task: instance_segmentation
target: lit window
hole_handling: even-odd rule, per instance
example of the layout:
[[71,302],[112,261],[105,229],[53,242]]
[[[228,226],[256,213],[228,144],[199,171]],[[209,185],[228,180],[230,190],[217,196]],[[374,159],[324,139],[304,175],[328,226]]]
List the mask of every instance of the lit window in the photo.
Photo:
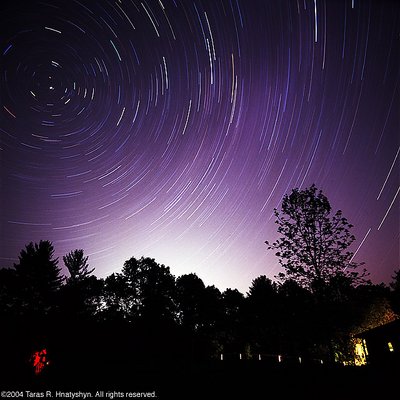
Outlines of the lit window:
[[365,349],[364,344],[360,339],[356,339],[355,342],[355,359],[354,361],[356,366],[359,366],[367,364],[366,363],[366,347]]
[[394,350],[393,346],[391,342],[388,342],[388,347],[390,352],[393,352]]

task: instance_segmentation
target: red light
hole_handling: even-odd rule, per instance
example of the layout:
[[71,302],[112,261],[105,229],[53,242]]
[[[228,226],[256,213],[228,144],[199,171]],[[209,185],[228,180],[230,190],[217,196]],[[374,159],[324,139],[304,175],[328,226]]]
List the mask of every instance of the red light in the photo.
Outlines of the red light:
[[49,365],[49,361],[47,357],[47,350],[45,349],[40,350],[42,351],[35,351],[32,355],[30,359],[31,363],[32,362],[35,374],[37,375],[41,373],[45,365]]

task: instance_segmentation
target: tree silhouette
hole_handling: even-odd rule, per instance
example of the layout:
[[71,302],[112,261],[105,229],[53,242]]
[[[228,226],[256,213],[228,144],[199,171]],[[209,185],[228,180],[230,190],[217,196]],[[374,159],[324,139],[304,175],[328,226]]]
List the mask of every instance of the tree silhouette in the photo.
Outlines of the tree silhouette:
[[94,316],[100,307],[100,297],[102,289],[102,281],[98,280],[95,276],[91,275],[95,268],[89,270],[88,257],[85,257],[82,249],[78,249],[68,253],[62,258],[71,276],[66,279],[66,284],[62,289],[63,311],[69,314],[71,318],[85,317]]
[[244,322],[245,304],[245,298],[243,294],[236,289],[227,288],[222,294],[222,301],[224,313],[222,323],[222,327],[224,339],[223,346],[224,344],[224,352],[231,353],[244,353],[248,344],[246,339]]
[[222,325],[224,310],[221,291],[213,285],[210,286],[206,286],[202,298],[200,310],[200,325],[198,331],[201,337],[202,344],[200,344],[201,350],[206,357],[217,357],[222,348],[221,337]]
[[[312,351],[311,344],[314,343],[314,351],[320,354],[324,354],[332,360],[338,359],[338,354],[342,352],[343,343],[348,343],[351,332],[351,326],[349,319],[355,315],[350,312],[350,306],[354,288],[362,284],[369,283],[366,279],[367,273],[365,269],[360,273],[356,269],[362,265],[353,261],[353,254],[349,249],[355,238],[350,231],[352,226],[338,209],[332,216],[331,206],[326,196],[313,184],[308,188],[301,190],[297,188],[283,198],[281,211],[274,210],[278,227],[279,238],[272,244],[267,241],[268,249],[276,250],[276,254],[281,265],[285,270],[277,275],[283,282],[292,280],[313,294],[312,302],[308,302],[305,310],[309,310],[304,316],[305,328],[298,328],[299,338],[303,338],[300,348]],[[290,342],[295,343],[297,339],[292,337]]]
[[[167,371],[176,376],[189,366],[190,373],[197,376],[212,366],[211,371],[218,372],[216,380],[224,373],[230,381],[238,365],[228,359],[239,360],[239,352],[245,359],[260,354],[267,363],[240,363],[237,378],[259,371],[260,380],[265,372],[264,366],[270,365],[264,355],[283,355],[283,360],[303,360],[301,368],[312,358],[351,363],[354,358],[351,338],[356,334],[397,318],[391,306],[398,291],[400,273],[396,271],[390,287],[366,283],[355,286],[354,276],[339,268],[324,281],[323,296],[316,296],[316,286],[289,277],[278,283],[262,275],[253,280],[246,295],[229,288],[222,292],[214,286],[208,286],[194,273],[180,276],[175,280],[169,269],[150,258],[131,258],[125,262],[121,271],[107,276],[104,280],[95,277],[83,250],[74,250],[62,257],[70,275],[66,280],[61,275],[51,242],[42,240],[39,244],[30,243],[21,253],[14,268],[0,269],[0,310],[3,343],[2,354],[5,361],[0,368],[0,375],[8,381],[11,374],[19,378],[28,375],[22,366],[32,354],[48,351],[51,363],[45,373],[52,377],[59,376],[59,382],[78,381],[88,385],[87,370],[95,371],[94,376],[111,381],[110,375],[119,380],[122,373],[130,382],[133,373],[137,377],[151,376],[150,371],[165,376]],[[227,362],[220,363],[221,352]],[[204,379],[210,379],[211,375],[207,372]],[[215,365],[210,359],[219,359]]]
[[175,319],[175,305],[174,301],[175,285],[175,278],[170,272],[170,268],[156,263],[154,259],[141,257],[139,260],[133,257],[125,262],[122,271],[122,277],[126,287],[126,294],[127,306],[132,318],[139,317],[149,321],[159,319]]
[[205,332],[211,331],[215,328],[217,328],[222,320],[223,310],[222,295],[219,289],[213,285],[205,287],[204,295],[201,308],[201,321],[202,319],[201,329]]
[[246,326],[250,340],[254,348],[258,352],[273,352],[278,346],[279,328],[282,316],[278,307],[278,303],[277,284],[269,279],[265,275],[261,275],[253,280],[246,299],[246,317],[247,321]]
[[244,296],[241,292],[236,289],[227,288],[222,294],[222,298],[224,309],[225,316],[230,322],[238,324],[242,316],[243,309],[244,303]]
[[281,236],[272,244],[267,241],[268,249],[277,250],[276,255],[285,272],[281,272],[278,276],[281,280],[292,279],[296,281],[302,286],[308,288],[319,298],[324,297],[324,292],[338,275],[346,278],[354,285],[362,283],[367,274],[365,270],[360,274],[354,270],[361,265],[353,262],[353,253],[347,250],[355,238],[350,232],[352,226],[342,215],[340,209],[331,217],[331,206],[326,196],[313,185],[303,190],[293,189],[290,195],[285,195],[282,202],[281,211],[274,210],[278,232]]
[[184,327],[192,331],[197,331],[202,324],[201,317],[201,312],[202,304],[205,292],[205,286],[202,280],[194,273],[179,276],[176,281],[176,298],[178,309],[178,322]]
[[84,257],[84,251],[81,249],[77,249],[72,251],[63,257],[63,261],[69,272],[71,276],[66,280],[72,282],[82,280],[89,276],[93,272],[95,268],[88,270],[89,266],[88,265],[88,256]]
[[58,266],[58,258],[54,258],[54,249],[51,241],[40,241],[39,244],[30,242],[23,251],[19,254],[19,263],[14,265],[18,282],[18,304],[22,313],[31,313],[48,314],[50,310],[55,308],[56,303],[56,295],[62,285],[64,278],[61,274],[61,270]]
[[271,301],[277,294],[277,284],[270,279],[265,276],[266,275],[261,275],[253,280],[251,286],[249,287],[248,298],[252,300],[256,303],[260,305],[264,305]]
[[314,351],[314,344],[316,344],[319,334],[319,330],[315,326],[315,321],[318,321],[314,314],[314,304],[313,297],[310,291],[301,286],[294,280],[289,279],[278,286],[277,308],[278,316],[278,324],[280,336],[279,345],[279,350],[283,353],[300,356],[301,355],[308,355]]
[[136,300],[130,289],[124,276],[119,273],[113,273],[105,278],[101,297],[101,301],[104,305],[101,312],[101,319],[106,321],[127,320],[131,320],[132,315],[136,316],[134,304]]
[[394,270],[394,275],[392,276],[392,280],[390,283],[391,292],[390,295],[390,299],[393,310],[400,316],[400,269],[395,271]]

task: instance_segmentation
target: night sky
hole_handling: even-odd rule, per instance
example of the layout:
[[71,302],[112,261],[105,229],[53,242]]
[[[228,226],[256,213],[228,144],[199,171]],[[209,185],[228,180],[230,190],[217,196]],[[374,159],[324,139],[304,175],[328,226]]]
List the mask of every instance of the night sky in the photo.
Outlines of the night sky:
[[355,261],[364,261],[373,283],[390,282],[394,271],[399,268],[400,65],[400,5],[397,1],[247,0],[109,0],[83,1],[69,0],[0,1],[1,146],[0,266],[11,267],[26,244],[44,239],[52,241],[62,266],[62,256],[71,250],[83,248],[98,277],[119,271],[129,257],[149,256],[170,267],[175,276],[194,271],[205,283],[246,292],[254,278],[262,274],[272,279],[281,269],[275,256],[263,242],[278,237],[272,209],[279,208],[283,196],[295,187],[304,188],[314,183],[327,196],[334,211],[340,209],[353,226]]

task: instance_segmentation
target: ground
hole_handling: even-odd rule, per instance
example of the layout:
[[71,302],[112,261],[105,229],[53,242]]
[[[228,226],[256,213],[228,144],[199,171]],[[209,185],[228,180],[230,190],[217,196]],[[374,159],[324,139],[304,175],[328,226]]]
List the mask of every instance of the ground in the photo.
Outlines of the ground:
[[238,361],[232,362],[216,361],[192,363],[188,362],[175,363],[159,361],[139,364],[122,362],[100,363],[89,365],[80,364],[50,365],[41,374],[37,375],[27,368],[4,372],[0,390],[42,392],[51,391],[53,398],[56,391],[78,393],[90,393],[94,398],[97,393],[104,398],[128,398],[128,396],[152,396],[162,400],[195,399],[240,399],[244,400],[290,398],[353,400],[358,399],[390,398],[390,393],[396,385],[397,379],[394,366],[384,366],[346,367],[335,365],[308,365],[267,365],[260,361]]

